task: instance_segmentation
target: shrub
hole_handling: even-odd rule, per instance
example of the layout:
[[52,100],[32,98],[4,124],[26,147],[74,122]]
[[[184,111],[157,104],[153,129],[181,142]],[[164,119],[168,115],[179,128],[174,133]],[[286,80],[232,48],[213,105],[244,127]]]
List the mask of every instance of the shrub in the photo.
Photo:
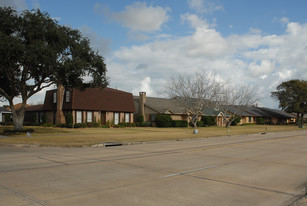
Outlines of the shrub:
[[58,124],[56,124],[56,128],[57,127],[65,128],[66,126],[66,124],[62,123]]
[[138,114],[136,117],[136,122],[144,122],[144,116],[142,114]]
[[66,128],[73,128],[73,123],[67,123],[66,126]]
[[[203,127],[204,126],[204,122],[202,121],[197,121],[197,127]],[[194,125],[191,121],[189,124],[189,126],[194,127]]]
[[95,128],[96,128],[100,126],[99,123],[95,122],[89,122],[85,124],[88,126],[86,127]]
[[37,122],[24,122],[24,124],[22,125],[27,126],[40,126],[41,124]]
[[73,116],[71,112],[67,113],[65,117],[66,123],[67,124],[73,124]]
[[114,124],[113,128],[124,128],[124,126],[119,124],[115,125]]
[[264,119],[262,117],[258,117],[256,120],[256,123],[259,124],[264,124]]
[[134,123],[125,122],[121,122],[117,125],[119,125],[123,127],[134,127],[137,125]]
[[216,117],[214,116],[202,116],[201,122],[202,120],[204,124],[204,126],[215,126],[216,124]]
[[188,125],[188,121],[184,120],[173,120],[173,122],[172,126],[175,127],[187,127]]
[[158,127],[171,127],[172,125],[172,118],[168,115],[158,115],[155,119],[155,121]]
[[237,124],[240,123],[241,119],[241,117],[236,116],[231,119],[235,119],[231,122],[232,127],[233,126],[239,125]]
[[45,123],[41,126],[46,127],[52,127],[55,126],[51,123]]
[[85,123],[76,123],[78,124],[74,124],[74,128],[86,128],[87,124]]

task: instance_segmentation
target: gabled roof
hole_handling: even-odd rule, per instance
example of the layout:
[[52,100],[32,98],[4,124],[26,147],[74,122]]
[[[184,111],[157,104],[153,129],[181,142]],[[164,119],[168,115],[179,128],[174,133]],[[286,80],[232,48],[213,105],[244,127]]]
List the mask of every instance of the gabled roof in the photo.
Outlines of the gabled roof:
[[258,108],[269,115],[273,117],[286,119],[289,118],[294,118],[295,116],[291,114],[281,110],[272,109],[268,108]]
[[262,110],[261,109],[261,108],[253,106],[249,107],[245,107],[244,110],[249,113],[253,115],[255,117],[271,117],[271,115],[270,115],[264,111]]
[[[71,100],[70,102],[66,102],[64,97],[63,110],[82,110],[101,111],[124,112],[133,112],[135,111],[132,93],[130,93],[114,89],[108,88],[101,89],[95,88],[89,88],[82,91],[76,89],[72,89]],[[56,110],[56,105],[53,101],[53,94],[57,90],[51,90],[46,92],[46,95],[44,105],[44,110]]]
[[247,107],[240,106],[234,105],[230,105],[232,106],[228,106],[228,112],[232,113],[233,114],[237,114],[238,116],[242,116],[249,117],[253,116],[253,115],[247,112],[246,113],[246,109]]
[[[19,111],[21,109],[22,103],[18,103],[14,105],[15,110]],[[26,108],[30,106],[31,105],[26,104],[25,107]],[[10,110],[10,107],[7,108]]]
[[[164,114],[168,113],[177,114],[185,114],[187,113],[187,109],[185,107],[181,106],[178,100],[174,99],[159,98],[153,97],[146,97],[145,106],[157,112],[157,113]],[[134,100],[138,105],[139,103],[139,96],[134,96]]]
[[45,105],[42,104],[38,104],[40,105],[30,105],[24,109],[27,111],[42,111],[43,110],[43,106]]
[[236,111],[233,109],[241,110],[240,112],[240,116],[247,116],[260,117],[275,118],[286,119],[295,117],[295,116],[284,111],[280,110],[273,109],[267,108],[263,108],[252,106],[232,106],[229,108],[231,108],[230,112],[232,111]]
[[221,111],[211,108],[207,108],[203,111],[203,115],[208,116],[219,116],[217,115],[222,114]]

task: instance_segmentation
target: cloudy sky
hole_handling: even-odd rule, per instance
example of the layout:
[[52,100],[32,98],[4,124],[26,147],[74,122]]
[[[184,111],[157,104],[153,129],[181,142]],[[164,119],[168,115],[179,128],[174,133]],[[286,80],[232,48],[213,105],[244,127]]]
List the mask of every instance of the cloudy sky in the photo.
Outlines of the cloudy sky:
[[[18,10],[31,9],[39,9],[47,12],[61,24],[78,29],[91,40],[92,47],[103,55],[108,69],[108,75],[111,81],[110,87],[138,94],[139,91],[146,91],[149,96],[160,96],[164,86],[169,79],[179,74],[191,75],[196,71],[214,72],[221,79],[238,84],[246,84],[258,89],[260,97],[260,106],[278,108],[278,102],[270,97],[270,92],[274,90],[279,83],[291,79],[307,79],[307,0],[259,0],[255,1],[237,0],[155,0],[142,1],[120,0],[1,0],[0,6],[11,6]],[[30,99],[29,103],[35,103],[43,100],[44,90]]]

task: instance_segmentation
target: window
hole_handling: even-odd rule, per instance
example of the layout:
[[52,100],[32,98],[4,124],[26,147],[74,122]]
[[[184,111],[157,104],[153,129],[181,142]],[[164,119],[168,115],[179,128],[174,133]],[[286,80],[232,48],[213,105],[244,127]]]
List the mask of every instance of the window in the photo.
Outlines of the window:
[[253,122],[252,121],[252,117],[249,117],[249,123]]
[[116,126],[119,122],[119,113],[114,113],[114,123]]
[[128,123],[130,122],[130,113],[125,113],[125,122]]
[[87,122],[92,122],[92,111],[88,111],[87,114]]
[[53,103],[57,103],[57,93],[55,91],[53,94]]
[[82,112],[80,111],[76,111],[76,123],[82,123]]
[[71,96],[71,92],[67,90],[66,93],[66,102],[70,102]]

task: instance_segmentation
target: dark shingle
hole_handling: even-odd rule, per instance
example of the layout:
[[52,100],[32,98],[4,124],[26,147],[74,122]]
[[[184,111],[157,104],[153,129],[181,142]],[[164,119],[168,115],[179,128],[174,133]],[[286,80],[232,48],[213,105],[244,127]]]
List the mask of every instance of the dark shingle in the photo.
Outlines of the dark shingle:
[[[135,112],[132,93],[130,93],[114,89],[108,88],[101,89],[93,88],[89,88],[82,91],[75,89],[72,90],[71,101],[66,103],[64,96],[63,110],[83,110],[102,111],[106,111],[129,112]],[[53,101],[53,94],[57,90],[51,90],[46,92],[46,95],[44,105],[44,110],[56,110],[56,105]]]

